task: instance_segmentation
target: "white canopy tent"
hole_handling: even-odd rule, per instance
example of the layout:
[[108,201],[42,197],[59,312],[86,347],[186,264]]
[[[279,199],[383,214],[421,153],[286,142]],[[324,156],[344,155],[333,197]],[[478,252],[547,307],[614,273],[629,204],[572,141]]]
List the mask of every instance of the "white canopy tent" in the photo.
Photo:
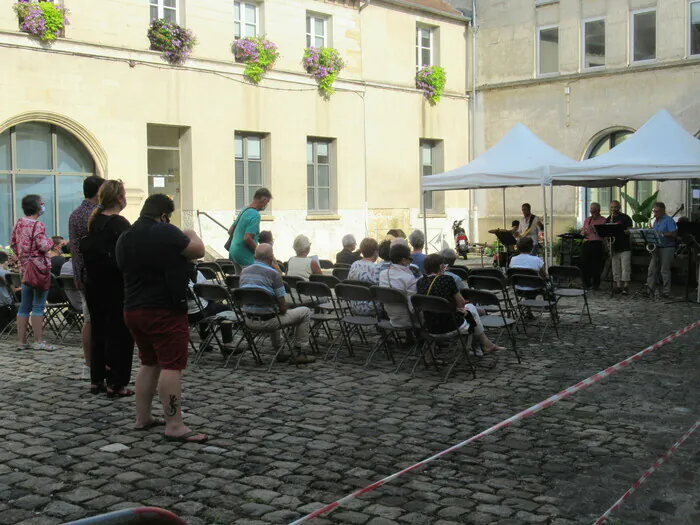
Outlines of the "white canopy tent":
[[[550,178],[550,174],[553,167],[562,173],[569,169],[573,170],[579,163],[562,154],[542,141],[523,124],[519,123],[514,126],[498,143],[466,165],[441,174],[424,177],[422,182],[423,196],[429,191],[498,188],[503,188],[504,214],[505,221],[505,187],[542,186],[542,191],[545,229],[547,229],[547,208],[545,186]],[[424,229],[427,238],[427,221],[424,214]],[[549,247],[545,241],[545,261],[547,257]]]

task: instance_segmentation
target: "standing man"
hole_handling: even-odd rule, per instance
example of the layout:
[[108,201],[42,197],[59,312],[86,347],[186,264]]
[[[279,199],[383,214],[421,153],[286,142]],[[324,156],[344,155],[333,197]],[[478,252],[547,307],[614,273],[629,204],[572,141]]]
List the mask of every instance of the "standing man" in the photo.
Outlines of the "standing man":
[[585,219],[581,233],[584,237],[581,258],[583,283],[585,288],[591,287],[595,290],[598,290],[600,286],[601,275],[604,265],[604,255],[602,238],[598,235],[595,226],[607,223],[605,218],[600,215],[600,203],[592,202],[589,208],[590,216]]
[[85,363],[89,368],[91,361],[91,319],[85,296],[84,276],[85,272],[83,258],[79,248],[80,240],[88,234],[88,219],[98,204],[97,194],[104,181],[102,177],[90,176],[84,180],[83,185],[84,201],[71,214],[69,218],[69,234],[70,250],[72,255],[74,280],[80,294],[83,311],[84,321],[82,332],[82,343]]
[[[188,263],[204,256],[204,243],[190,228],[183,231],[168,223],[175,207],[172,199],[164,194],[153,194],[146,199],[139,218],[128,231],[120,236],[116,249],[117,263],[124,276],[125,291],[124,304],[124,319],[138,347],[141,364],[136,380],[136,429],[146,429],[165,424],[165,435],[167,440],[199,443],[206,441],[207,435],[190,430],[183,422],[181,408],[181,375],[187,364],[189,337],[187,307]],[[152,416],[151,406],[157,388],[165,414],[165,422]]]
[[537,255],[537,251],[539,240],[539,233],[545,229],[541,219],[531,213],[531,206],[529,203],[525,203],[520,207],[524,216],[520,219],[516,236],[518,238],[528,237],[532,239],[533,243],[532,255]]
[[260,230],[260,211],[263,211],[272,199],[271,192],[266,188],[260,188],[255,193],[252,202],[245,209],[241,211],[229,230],[229,235],[232,235],[231,245],[229,251],[229,259],[233,262],[236,267],[236,273],[240,275],[243,268],[252,265],[255,261],[254,256],[255,250],[258,244],[258,237]]
[[666,205],[662,202],[655,202],[653,209],[654,220],[653,227],[660,235],[663,240],[652,253],[647,279],[647,287],[652,295],[656,289],[658,272],[660,272],[661,278],[663,284],[661,296],[666,298],[670,295],[671,281],[671,268],[675,252],[677,233],[677,229],[676,224],[672,218],[666,214]]
[[628,287],[631,277],[631,247],[629,237],[627,230],[633,227],[633,221],[629,216],[621,212],[621,205],[619,201],[612,200],[609,205],[610,215],[606,220],[607,223],[618,224],[622,225],[625,233],[615,237],[612,247],[612,255],[611,253],[613,278],[616,286],[615,291],[627,296],[629,292]]

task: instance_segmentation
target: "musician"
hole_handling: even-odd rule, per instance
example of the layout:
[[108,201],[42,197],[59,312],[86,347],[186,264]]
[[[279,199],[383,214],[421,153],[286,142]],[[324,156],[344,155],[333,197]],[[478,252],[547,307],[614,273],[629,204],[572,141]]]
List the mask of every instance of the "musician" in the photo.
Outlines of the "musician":
[[659,272],[662,280],[662,288],[661,297],[668,297],[670,293],[671,281],[671,268],[675,252],[677,233],[677,229],[676,224],[672,218],[666,214],[666,205],[662,202],[655,202],[653,209],[654,218],[653,227],[662,237],[662,241],[652,253],[651,261],[649,266],[647,278],[647,286],[652,295],[657,285],[657,279]]
[[521,209],[524,216],[520,219],[516,237],[519,238],[530,237],[533,241],[532,255],[536,255],[537,251],[540,231],[544,230],[544,226],[541,219],[531,213],[531,205],[528,203],[523,203]]
[[619,201],[613,199],[609,206],[610,214],[606,220],[607,223],[616,224],[621,224],[625,230],[624,234],[615,237],[612,247],[612,255],[611,253],[613,280],[615,281],[615,293],[621,293],[628,296],[628,286],[631,279],[631,248],[628,230],[633,227],[633,221],[629,216],[621,212],[621,205]]
[[602,217],[600,213],[601,208],[599,203],[591,202],[589,209],[591,215],[585,220],[581,233],[584,237],[581,256],[583,285],[586,289],[591,287],[597,291],[600,286],[601,275],[604,265],[604,255],[602,238],[598,235],[595,229],[595,225],[605,224],[606,218]]

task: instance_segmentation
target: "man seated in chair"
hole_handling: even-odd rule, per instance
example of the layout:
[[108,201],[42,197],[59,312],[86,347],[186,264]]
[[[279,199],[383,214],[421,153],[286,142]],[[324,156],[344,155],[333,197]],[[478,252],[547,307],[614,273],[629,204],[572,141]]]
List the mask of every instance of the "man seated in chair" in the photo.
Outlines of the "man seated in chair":
[[[243,270],[240,279],[240,288],[256,289],[264,291],[278,300],[279,320],[282,327],[295,326],[294,341],[293,345],[296,353],[296,364],[305,364],[314,362],[316,358],[307,355],[309,342],[309,327],[311,311],[308,307],[301,307],[289,309],[285,300],[285,289],[281,274],[271,266],[275,259],[272,246],[268,244],[262,243],[257,246],[254,257],[256,262]],[[268,329],[279,327],[277,317],[273,309],[254,305],[245,305],[243,309],[246,325],[256,329]],[[274,331],[271,336],[273,347],[279,348],[281,341],[279,331]]]
[[443,262],[443,258],[438,254],[431,254],[426,257],[424,262],[425,276],[418,280],[417,285],[418,294],[442,298],[455,305],[454,320],[447,315],[425,312],[425,324],[428,331],[432,334],[452,334],[456,325],[460,334],[468,334],[472,319],[474,324],[474,335],[482,347],[483,352],[476,352],[477,356],[506,349],[492,342],[485,333],[479,314],[475,306],[467,303],[459,292],[453,278],[445,274],[446,266]]
[[539,275],[543,279],[547,280],[548,277],[544,262],[541,258],[530,254],[533,250],[534,242],[531,237],[523,237],[518,240],[517,247],[518,254],[510,259],[510,268],[518,268],[529,269],[537,271]]

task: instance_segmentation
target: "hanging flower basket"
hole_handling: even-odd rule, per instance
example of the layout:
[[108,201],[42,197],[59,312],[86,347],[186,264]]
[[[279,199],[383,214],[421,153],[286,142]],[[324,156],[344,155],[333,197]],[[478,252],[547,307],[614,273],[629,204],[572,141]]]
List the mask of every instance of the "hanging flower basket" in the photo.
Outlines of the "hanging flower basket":
[[173,65],[180,65],[184,63],[192,52],[197,40],[191,30],[182,27],[175,23],[167,21],[163,19],[154,19],[151,23],[148,32],[148,38],[150,42],[150,49],[156,51],[160,51],[164,60]]
[[45,42],[52,42],[62,33],[65,27],[69,22],[67,15],[69,11],[65,8],[55,4],[49,0],[38,0],[34,1],[24,0],[19,0],[13,7],[17,15],[21,31],[25,32],[38,37]]
[[416,88],[422,90],[425,97],[433,107],[440,99],[443,92],[446,81],[446,73],[443,67],[435,66],[426,66],[418,70],[416,77]]
[[247,64],[243,74],[253,83],[258,84],[269,70],[272,69],[280,54],[276,45],[270,41],[260,37],[246,37],[233,41],[232,49],[237,61]]
[[319,85],[319,91],[325,99],[329,99],[331,95],[335,93],[333,85],[339,74],[346,65],[335,48],[317,48],[311,47],[305,49],[303,59],[303,66],[306,71],[316,79]]

